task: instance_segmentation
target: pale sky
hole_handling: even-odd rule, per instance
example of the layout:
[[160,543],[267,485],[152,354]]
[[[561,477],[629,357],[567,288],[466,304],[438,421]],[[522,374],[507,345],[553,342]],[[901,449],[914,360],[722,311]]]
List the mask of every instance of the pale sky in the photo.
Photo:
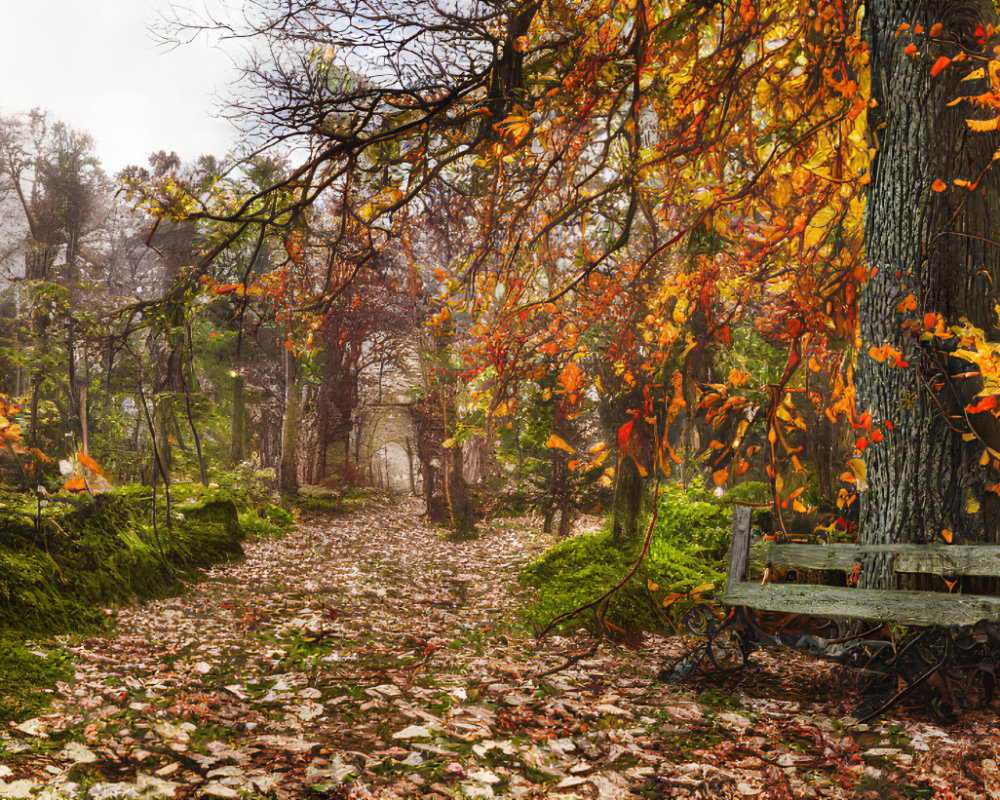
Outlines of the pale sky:
[[41,106],[72,127],[92,134],[105,171],[111,176],[128,164],[145,165],[148,155],[155,150],[174,150],[186,161],[203,154],[224,155],[234,146],[235,130],[227,120],[214,118],[234,76],[230,57],[201,40],[167,52],[158,46],[146,30],[159,10],[169,10],[170,0],[0,0],[0,113],[8,114]]

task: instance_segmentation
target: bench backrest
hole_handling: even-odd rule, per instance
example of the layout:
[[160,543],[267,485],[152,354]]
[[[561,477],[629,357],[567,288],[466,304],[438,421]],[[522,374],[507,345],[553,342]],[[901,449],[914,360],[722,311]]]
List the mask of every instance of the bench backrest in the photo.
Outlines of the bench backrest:
[[970,625],[983,621],[1000,622],[1000,597],[931,591],[859,589],[854,587],[801,584],[761,583],[747,580],[751,560],[768,566],[818,570],[841,570],[850,573],[870,554],[884,553],[893,555],[893,568],[898,573],[934,574],[951,579],[967,576],[1000,577],[1000,545],[890,544],[886,545],[834,544],[788,544],[766,543],[761,547],[751,547],[751,508],[738,505],[734,510],[727,587],[721,599],[729,605],[741,605],[763,610],[828,617],[841,617],[916,625]]

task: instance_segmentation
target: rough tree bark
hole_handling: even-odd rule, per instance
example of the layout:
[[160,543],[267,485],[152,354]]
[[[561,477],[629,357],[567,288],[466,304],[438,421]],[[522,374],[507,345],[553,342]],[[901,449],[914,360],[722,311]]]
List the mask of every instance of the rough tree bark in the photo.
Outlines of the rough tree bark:
[[[962,368],[939,349],[904,331],[898,305],[911,293],[917,300],[916,318],[927,312],[940,312],[951,325],[964,317],[996,338],[994,305],[1000,274],[1000,248],[995,244],[998,215],[997,171],[987,172],[973,192],[953,185],[955,179],[975,181],[990,163],[998,143],[996,135],[972,132],[964,120],[980,114],[964,103],[948,107],[953,98],[987,90],[985,81],[969,81],[959,87],[961,77],[983,63],[979,58],[955,63],[933,78],[930,70],[940,56],[983,50],[982,31],[997,20],[992,0],[869,0],[864,30],[870,53],[873,98],[878,105],[869,112],[869,128],[877,147],[868,199],[865,240],[872,275],[862,293],[859,312],[861,342],[856,374],[857,410],[871,412],[872,425],[885,431],[885,440],[866,449],[867,489],[861,493],[861,540],[866,543],[935,541],[946,528],[960,540],[982,540],[997,536],[1000,508],[996,496],[983,490],[987,472],[976,464],[984,448],[980,441],[965,442],[948,420],[983,386],[979,380],[952,377]],[[895,581],[889,562],[882,560],[867,564],[861,581],[868,586],[892,586]],[[887,343],[903,350],[910,369],[874,361],[867,350]],[[926,33],[911,35],[918,22],[927,30],[941,22],[943,32],[932,42]],[[978,432],[990,442],[997,434],[995,423]],[[902,22],[913,26],[910,33],[896,36]],[[914,58],[903,51],[911,42],[918,48]],[[936,179],[945,182],[945,191],[933,191]],[[934,382],[945,382],[944,389],[933,389]]]

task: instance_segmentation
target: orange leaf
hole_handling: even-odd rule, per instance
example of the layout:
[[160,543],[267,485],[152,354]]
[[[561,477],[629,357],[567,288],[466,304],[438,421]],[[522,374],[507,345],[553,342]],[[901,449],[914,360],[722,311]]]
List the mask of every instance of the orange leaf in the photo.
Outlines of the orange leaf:
[[945,528],[941,530],[941,535],[946,543],[951,543],[953,539],[953,533],[949,529]]
[[550,448],[562,450],[570,454],[575,454],[575,449],[559,436],[552,434],[545,445]]
[[938,192],[944,192],[947,188],[947,184],[940,179],[935,179],[931,187],[933,191]]
[[104,471],[95,460],[84,453],[80,452],[77,456],[79,463],[86,467],[96,474],[102,476],[104,475]]
[[967,119],[966,122],[970,129],[977,132],[987,132],[995,130],[1000,126],[1000,117],[983,120],[973,119]]
[[862,452],[866,449],[868,445],[868,441],[866,437],[862,437],[857,440],[856,445],[856,449],[858,452]]
[[560,383],[565,390],[567,394],[572,394],[577,393],[582,386],[583,382],[583,373],[579,366],[574,362],[570,361],[564,368],[559,378]]
[[86,489],[86,484],[82,477],[76,477],[70,479],[65,482],[63,488],[68,491],[74,492],[85,491]]
[[871,435],[871,442],[877,443],[883,441],[884,436],[880,430],[874,430]]
[[932,77],[936,76],[946,67],[951,63],[951,59],[946,56],[940,56],[936,61],[931,70],[931,75]]
[[915,57],[917,49],[914,44],[910,43],[904,47],[904,53],[911,57]]
[[933,37],[937,37],[941,35],[943,27],[942,23],[938,22],[932,25],[929,32],[929,36]]
[[720,486],[727,481],[729,476],[729,472],[727,468],[724,468],[713,472],[713,480],[716,485]]
[[911,293],[901,302],[897,306],[897,311],[903,313],[917,309],[917,301],[913,294]]

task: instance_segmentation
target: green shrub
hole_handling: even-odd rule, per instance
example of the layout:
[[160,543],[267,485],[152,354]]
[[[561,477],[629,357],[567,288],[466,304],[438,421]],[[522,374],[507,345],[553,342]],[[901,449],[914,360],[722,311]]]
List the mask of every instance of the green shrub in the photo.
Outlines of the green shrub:
[[[609,599],[603,620],[630,633],[641,630],[672,630],[661,605],[668,593],[683,593],[711,583],[720,588],[724,578],[730,528],[729,509],[698,485],[685,490],[678,486],[670,485],[661,490],[656,523],[649,552],[636,574]],[[637,539],[617,544],[612,540],[610,520],[599,533],[574,537],[558,543],[522,571],[521,580],[539,590],[536,600],[528,609],[528,620],[539,628],[558,615],[597,598],[620,580],[638,559],[646,526]],[[600,625],[593,614],[570,620],[569,627],[586,624],[596,630]],[[676,603],[677,610],[691,604]]]

